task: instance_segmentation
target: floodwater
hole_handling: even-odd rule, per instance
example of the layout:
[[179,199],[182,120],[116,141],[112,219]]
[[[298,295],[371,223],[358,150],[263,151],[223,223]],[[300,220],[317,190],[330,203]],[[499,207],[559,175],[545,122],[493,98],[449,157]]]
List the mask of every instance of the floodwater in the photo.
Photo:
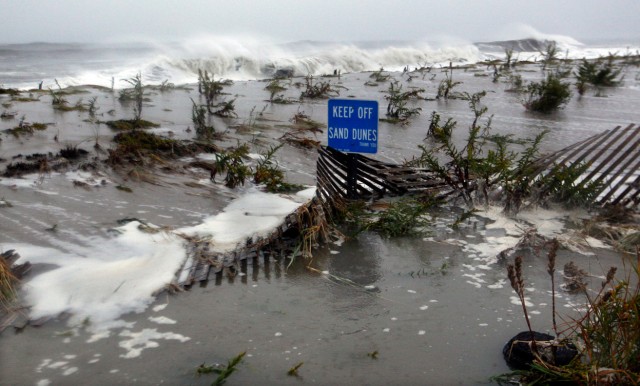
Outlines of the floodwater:
[[[281,259],[249,261],[235,278],[224,277],[173,295],[162,291],[146,311],[121,316],[128,324],[98,336],[89,325],[68,325],[69,315],[58,315],[39,327],[29,326],[19,331],[7,328],[0,336],[0,383],[21,385],[110,384],[212,384],[216,375],[196,375],[199,364],[223,364],[243,351],[247,354],[227,384],[386,384],[490,384],[489,377],[508,371],[500,352],[505,342],[527,327],[506,275],[506,263],[495,258],[502,240],[513,238],[517,228],[501,229],[492,225],[496,215],[480,212],[454,231],[450,226],[462,209],[449,208],[434,214],[434,229],[423,237],[385,239],[372,233],[318,247],[312,261]],[[68,174],[44,175],[36,186],[29,182],[0,179],[0,196],[13,205],[0,210],[0,249],[30,245],[70,252],[89,249],[98,240],[108,240],[119,219],[132,216],[154,224],[174,228],[198,224],[250,188],[230,190],[218,184],[184,185],[200,177],[187,173],[160,173],[152,183],[138,182],[104,168],[96,179],[107,183],[88,188],[74,187]],[[565,109],[548,116],[527,113],[514,93],[505,92],[506,84],[491,82],[491,70],[480,67],[470,71],[455,70],[453,79],[463,82],[456,90],[472,93],[484,89],[494,132],[529,138],[546,129],[543,151],[553,151],[610,128],[637,122],[640,91],[636,69],[627,75],[624,87],[604,91],[607,97],[574,97]],[[1,137],[0,157],[9,160],[18,153],[56,151],[69,143],[92,151],[96,135],[104,148],[113,134],[107,127],[85,122],[86,113],[52,111],[48,95],[39,102],[14,103],[11,108],[32,122],[56,122],[47,130],[26,138]],[[214,119],[217,130],[229,127],[224,146],[236,145],[236,140],[252,141],[252,153],[277,142],[294,114],[302,111],[317,121],[326,122],[326,100],[287,105],[269,105],[265,82],[238,82],[224,90],[236,99],[237,123],[246,123],[262,111],[260,123],[269,125],[249,132],[237,132],[228,120]],[[414,102],[423,112],[407,126],[380,123],[379,160],[399,162],[419,153],[432,110],[458,121],[458,138],[464,139],[471,114],[464,100]],[[161,124],[157,132],[190,139],[191,98],[197,100],[197,88],[151,93],[142,117]],[[525,255],[525,277],[532,325],[539,331],[551,331],[551,294],[544,256]],[[593,289],[610,265],[622,266],[622,257],[610,249],[588,249],[589,255],[564,249],[559,252],[557,268],[572,260],[593,275]],[[286,146],[276,155],[291,182],[314,185],[316,152]],[[329,79],[344,86],[339,96],[378,100],[384,114],[386,84],[363,86],[371,74],[359,73]],[[102,119],[130,118],[132,106],[121,105],[114,94],[89,88],[90,93],[70,96],[71,102],[97,95]],[[566,234],[572,226],[568,219],[580,218],[584,212],[534,211],[539,224],[558,223],[552,234]],[[585,299],[558,290],[557,305],[559,315],[574,316]],[[426,97],[434,97],[442,72],[435,68],[436,79],[418,77],[403,85],[426,88]],[[54,267],[38,264],[23,283],[28,288],[29,278]],[[542,76],[533,66],[521,75],[529,80]],[[297,98],[300,90],[291,84],[286,95]],[[288,370],[301,362],[297,377],[287,375]],[[119,183],[131,187],[133,194],[113,188]],[[0,129],[14,127],[18,122],[2,120]]]

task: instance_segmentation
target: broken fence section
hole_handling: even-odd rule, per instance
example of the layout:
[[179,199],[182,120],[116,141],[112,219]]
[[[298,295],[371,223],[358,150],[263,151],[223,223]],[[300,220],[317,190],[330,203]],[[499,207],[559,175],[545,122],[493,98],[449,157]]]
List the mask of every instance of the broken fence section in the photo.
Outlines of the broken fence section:
[[527,177],[535,179],[565,170],[579,170],[583,173],[565,173],[576,177],[571,181],[565,181],[573,184],[578,188],[591,184],[595,186],[596,203],[600,205],[608,204],[628,206],[637,206],[640,200],[640,126],[631,124],[624,128],[618,127],[593,136],[556,152],[537,159],[531,172]]
[[231,278],[241,272],[245,275],[248,260],[252,261],[254,275],[259,268],[259,261],[264,260],[264,267],[268,267],[270,260],[284,261],[298,252],[303,253],[321,238],[326,237],[326,222],[319,198],[315,197],[313,199],[297,208],[298,209],[286,216],[285,220],[267,236],[258,238],[248,238],[243,245],[238,246],[235,250],[229,253],[223,253],[215,251],[209,239],[195,240],[189,240],[187,261],[178,278],[178,284],[182,287],[188,287],[198,284],[204,285],[209,281],[214,279],[219,280],[223,274]]
[[[535,160],[525,177],[533,181],[537,180],[544,184],[542,177],[568,171],[564,176],[572,176],[573,180],[565,180],[564,183],[572,184],[577,189],[590,185],[595,186],[596,204],[602,205],[607,204],[636,206],[640,201],[640,126],[631,124],[625,128],[618,127],[593,136],[563,149]],[[318,195],[324,202],[330,202],[337,197],[346,199],[380,197],[384,195],[401,195],[414,192],[427,192],[442,196],[453,193],[449,186],[429,170],[381,162],[359,154],[346,154],[328,147],[320,147],[317,167]],[[545,186],[539,188],[544,191]]]
[[426,169],[407,167],[383,162],[358,154],[346,154],[329,147],[319,147],[319,157],[317,163],[317,194],[322,201],[330,202],[337,198],[354,198],[354,194],[350,194],[350,186],[349,176],[354,174],[355,197],[363,198],[380,197],[387,195],[403,195],[408,193],[429,191],[434,192],[441,192],[449,189],[445,182],[437,178],[436,174]]

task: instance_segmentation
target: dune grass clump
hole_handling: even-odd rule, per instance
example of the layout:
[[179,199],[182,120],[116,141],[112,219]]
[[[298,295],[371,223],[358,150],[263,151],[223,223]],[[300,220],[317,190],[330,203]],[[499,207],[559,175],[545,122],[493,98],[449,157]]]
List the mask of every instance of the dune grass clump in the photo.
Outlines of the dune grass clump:
[[391,79],[391,75],[388,73],[383,71],[385,70],[381,68],[380,70],[376,71],[375,71],[368,77],[372,80],[371,81],[377,84],[378,83],[383,83]]
[[299,362],[288,370],[287,375],[290,376],[299,376],[299,372],[298,374],[299,369],[303,366],[304,362]]
[[542,61],[543,65],[542,70],[546,70],[547,66],[554,63],[558,60],[559,50],[556,41],[547,41],[544,48],[540,53],[542,57]]
[[436,98],[439,99],[441,98],[446,100],[453,97],[452,93],[454,88],[463,83],[459,81],[453,81],[453,66],[450,62],[449,69],[445,71],[445,78],[439,83]]
[[275,103],[286,104],[295,102],[285,98],[283,93],[288,89],[282,83],[280,79],[272,79],[265,88],[265,90],[269,91],[269,103]]
[[[325,125],[312,119],[303,111],[299,111],[289,120],[293,124],[289,126],[291,130],[284,134],[280,139],[289,144],[307,149],[312,149],[316,148],[320,145],[320,141],[316,139],[318,133],[323,133],[323,129]],[[308,137],[309,132],[314,135],[314,139]]]
[[599,192],[602,190],[602,183],[598,183],[597,181],[579,182],[579,177],[585,173],[590,165],[587,164],[578,164],[574,165],[567,165],[557,166],[551,169],[551,172],[544,176],[541,180],[536,183],[541,196],[536,199],[544,201],[544,198],[548,198],[563,205],[568,208],[581,207],[589,207],[597,200]]
[[380,213],[367,227],[367,228],[378,232],[387,237],[392,237],[416,235],[420,235],[426,232],[426,228],[431,224],[430,218],[426,215],[429,209],[433,207],[435,201],[427,200],[426,201],[412,198],[402,199],[392,204],[385,210]]
[[215,80],[213,74],[209,75],[208,71],[199,69],[198,72],[198,88],[199,94],[205,98],[205,105],[210,114],[214,114],[214,109],[216,106],[214,102],[222,93],[224,87],[234,83],[230,80],[219,79],[221,80]]
[[119,119],[121,120],[107,121],[102,123],[106,124],[110,128],[114,130],[123,131],[128,131],[138,129],[155,128],[161,125],[142,119]]
[[[7,178],[18,177],[27,174],[35,173],[39,173],[43,175],[50,172],[52,168],[47,155],[42,155],[42,157],[34,158],[25,162],[13,162],[7,165],[4,172],[3,171],[2,176]],[[57,167],[64,166],[64,164],[59,164],[60,165]]]
[[221,102],[212,106],[217,109],[211,114],[224,118],[232,118],[237,117],[237,113],[235,111],[235,104],[236,98],[230,100]]
[[129,84],[131,88],[120,90],[119,100],[122,102],[128,101],[132,101],[135,103],[134,108],[134,121],[138,121],[141,120],[143,106],[144,96],[144,89],[142,81],[141,73],[137,73],[134,77],[123,80]]
[[87,151],[83,149],[78,147],[77,145],[73,145],[69,144],[59,151],[58,155],[65,158],[69,160],[75,160],[86,156],[88,153]]
[[139,130],[119,132],[112,140],[118,145],[113,149],[108,149],[109,155],[106,161],[112,165],[121,165],[127,163],[140,164],[144,164],[148,161],[152,162],[179,157],[192,155],[199,151],[215,151],[216,149],[205,144],[198,144],[186,143]]
[[20,91],[16,89],[0,87],[0,95],[5,95],[16,96],[20,94]]
[[211,172],[211,180],[215,180],[216,174],[226,172],[224,183],[226,186],[232,189],[240,185],[244,185],[246,179],[250,177],[252,173],[251,168],[244,163],[244,159],[248,158],[249,148],[247,144],[243,144],[233,149],[223,152],[216,153],[215,167]]
[[423,197],[404,197],[396,201],[383,203],[377,202],[374,207],[361,200],[347,203],[342,207],[336,207],[337,212],[333,220],[346,226],[348,233],[355,235],[367,231],[371,231],[379,233],[385,237],[416,236],[425,234],[431,224],[431,218],[427,215],[429,210],[436,206],[439,202],[430,196]]
[[217,137],[217,134],[214,126],[208,122],[207,115],[207,110],[206,106],[196,104],[196,102],[192,100],[192,122],[194,126],[197,138],[201,140],[210,141]]

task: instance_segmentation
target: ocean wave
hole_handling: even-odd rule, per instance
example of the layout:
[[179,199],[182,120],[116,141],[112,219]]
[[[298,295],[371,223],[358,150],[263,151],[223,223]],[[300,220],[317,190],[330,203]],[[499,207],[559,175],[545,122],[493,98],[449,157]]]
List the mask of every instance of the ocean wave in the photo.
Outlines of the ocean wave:
[[[141,72],[145,84],[157,84],[167,81],[177,84],[197,83],[198,70],[205,70],[216,77],[237,80],[269,79],[281,69],[298,76],[331,74],[335,71],[346,73],[380,70],[399,71],[406,67],[433,66],[470,63],[503,57],[507,48],[518,53],[520,60],[539,60],[549,41],[556,41],[560,52],[571,58],[594,58],[612,53],[635,52],[638,48],[611,44],[602,46],[586,45],[570,37],[544,34],[523,26],[528,38],[477,43],[461,41],[373,42],[340,43],[304,41],[282,44],[246,37],[222,37],[202,36],[184,41],[164,44],[152,42],[132,44],[89,44],[79,45],[51,44],[0,46],[0,53],[10,51],[11,61],[0,55],[0,81],[5,87],[32,88],[44,80],[44,87],[55,87],[55,79],[63,86],[95,84],[120,88],[129,86],[123,79],[129,79]],[[15,68],[21,68],[26,71],[16,74]]]

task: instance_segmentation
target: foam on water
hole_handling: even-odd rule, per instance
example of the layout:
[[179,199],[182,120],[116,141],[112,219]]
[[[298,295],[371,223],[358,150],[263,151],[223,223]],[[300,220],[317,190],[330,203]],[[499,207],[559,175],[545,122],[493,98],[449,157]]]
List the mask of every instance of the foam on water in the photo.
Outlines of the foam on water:
[[[132,327],[118,318],[125,313],[144,311],[155,299],[154,294],[173,281],[186,259],[185,241],[179,234],[210,236],[216,250],[229,251],[248,238],[264,236],[281,224],[286,216],[315,195],[315,188],[309,188],[295,195],[286,197],[253,190],[230,204],[219,214],[206,219],[202,224],[170,232],[134,221],[113,230],[117,234],[112,238],[95,237],[86,239],[86,245],[69,245],[56,249],[27,244],[1,244],[2,250],[15,249],[21,254],[18,264],[28,260],[33,264],[50,264],[58,267],[35,276],[24,284],[25,302],[30,308],[30,317],[34,319],[55,316],[65,312],[70,313],[69,325],[74,328],[89,321],[88,329],[95,333],[90,342],[111,336],[107,330],[116,327]],[[126,357],[139,356],[139,348],[134,347],[146,334],[130,332],[133,342]],[[149,318],[152,322],[160,324],[174,324],[174,320],[161,316]],[[158,335],[162,339],[184,339],[174,336]],[[163,307],[155,307],[154,311],[161,311]]]
[[116,229],[119,236],[108,240],[98,240],[85,256],[73,255],[49,248],[43,248],[26,245],[9,245],[8,247],[19,251],[23,259],[35,263],[56,264],[58,268],[36,276],[24,284],[25,302],[31,306],[30,317],[34,319],[69,312],[73,315],[68,324],[77,325],[88,319],[91,329],[107,328],[120,324],[116,319],[126,312],[142,312],[154,299],[153,294],[171,281],[187,256],[181,239],[174,235],[163,232],[150,234],[139,229],[140,222],[134,221]]

